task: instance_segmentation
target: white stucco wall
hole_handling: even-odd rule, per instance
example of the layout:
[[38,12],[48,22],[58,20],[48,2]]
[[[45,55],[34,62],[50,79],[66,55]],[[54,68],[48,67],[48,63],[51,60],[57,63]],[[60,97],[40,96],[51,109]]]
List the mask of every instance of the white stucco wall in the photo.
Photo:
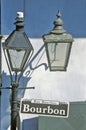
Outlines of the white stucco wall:
[[[19,98],[28,99],[40,99],[47,100],[66,101],[85,101],[86,99],[86,59],[85,61],[86,55],[86,39],[84,38],[75,38],[73,44],[70,56],[68,67],[66,72],[50,72],[48,68],[47,60],[44,45],[42,39],[30,39],[34,49],[34,53],[27,69],[26,70],[20,83],[20,87],[35,87],[35,89],[26,89],[24,94],[24,90],[20,91],[19,89]],[[9,90],[2,90],[2,110],[1,108],[2,117],[1,121],[2,125],[0,126],[2,126],[1,130],[6,130],[10,123],[9,119],[10,117],[10,108],[9,99],[10,95]],[[10,84],[10,80],[8,71],[6,63],[4,58],[3,51],[2,52],[2,63],[3,81],[3,87],[11,85]],[[31,118],[31,115],[21,114],[21,121],[26,118]],[[4,125],[4,121],[6,122]]]
[[[33,61],[31,65],[34,70],[33,72],[31,69],[31,77],[30,81],[29,81],[27,86],[35,86],[35,90],[26,90],[25,93],[24,98],[30,98],[39,99],[50,100],[67,101],[79,101],[86,100],[86,63],[85,56],[86,58],[86,39],[82,39],[78,38],[80,39],[74,39],[74,42],[72,48],[71,53],[67,70],[67,72],[50,72],[49,69],[45,70],[45,66],[41,64],[45,64],[48,65],[47,62],[45,50],[45,48],[44,47],[41,51]],[[32,41],[35,52],[34,50],[34,57],[35,55],[43,45],[43,44],[42,40],[33,39]],[[29,70],[28,68],[27,70]],[[37,69],[34,69],[35,68]]]

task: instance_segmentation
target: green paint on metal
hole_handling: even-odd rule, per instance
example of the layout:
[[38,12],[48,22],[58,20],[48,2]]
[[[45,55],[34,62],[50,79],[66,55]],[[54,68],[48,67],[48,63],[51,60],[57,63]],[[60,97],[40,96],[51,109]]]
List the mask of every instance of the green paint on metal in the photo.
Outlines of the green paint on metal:
[[86,102],[71,102],[70,104],[69,113],[69,117],[67,118],[51,117],[39,117],[39,130],[86,130]]

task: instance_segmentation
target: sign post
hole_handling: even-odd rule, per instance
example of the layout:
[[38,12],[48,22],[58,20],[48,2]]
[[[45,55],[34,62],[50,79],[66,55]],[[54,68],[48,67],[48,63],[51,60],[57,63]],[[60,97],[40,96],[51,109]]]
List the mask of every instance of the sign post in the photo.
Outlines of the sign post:
[[22,100],[21,103],[21,111],[20,109],[21,113],[32,114],[34,114],[46,116],[52,116],[59,117],[63,117],[67,118],[69,113],[69,103],[65,102],[67,103],[63,102],[51,101],[35,100]]

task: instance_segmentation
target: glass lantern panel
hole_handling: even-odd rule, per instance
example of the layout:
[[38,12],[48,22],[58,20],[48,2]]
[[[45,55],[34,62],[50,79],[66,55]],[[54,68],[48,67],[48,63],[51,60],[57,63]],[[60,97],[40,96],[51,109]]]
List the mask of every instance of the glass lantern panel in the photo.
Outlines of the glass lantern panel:
[[47,49],[48,47],[48,53],[47,51],[48,55],[48,58],[50,59],[48,59],[51,71],[52,70],[64,70],[68,60],[69,55],[68,57],[69,53],[70,43],[48,43]]
[[23,63],[25,52],[25,50],[20,50],[22,49],[17,50],[9,49],[8,51],[9,53],[9,58],[10,56],[9,60],[11,65],[11,67],[13,71],[20,70]]

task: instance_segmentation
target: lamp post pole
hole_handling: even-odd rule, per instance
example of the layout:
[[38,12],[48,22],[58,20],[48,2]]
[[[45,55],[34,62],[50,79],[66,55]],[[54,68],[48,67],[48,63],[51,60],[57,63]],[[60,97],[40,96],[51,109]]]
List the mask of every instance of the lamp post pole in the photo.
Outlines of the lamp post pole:
[[[2,83],[1,78],[2,80],[1,74],[2,64],[2,60],[1,56],[2,58],[1,51],[1,43],[2,35],[0,35],[0,89],[2,85]],[[0,90],[0,96],[1,94],[1,88]]]
[[[1,80],[1,66],[2,62],[1,53],[1,42],[2,36],[0,34],[0,121],[1,119],[1,89],[2,85]],[[1,127],[1,122],[0,125]]]
[[24,21],[23,12],[17,12],[16,23],[15,21],[16,28],[8,37],[3,44],[3,49],[5,57],[9,71],[10,75],[11,83],[11,88],[9,89],[13,90],[11,92],[11,130],[16,130],[17,128],[17,119],[19,115],[18,107],[18,103],[17,94],[19,87],[19,81],[25,70],[28,62],[30,59],[33,53],[33,48],[28,38],[28,37],[24,31]]
[[18,105],[17,99],[18,85],[18,83],[14,83],[16,82],[12,83],[12,90],[11,101],[12,99],[11,104],[11,130],[16,130],[16,126],[18,113],[18,107],[17,103]]

